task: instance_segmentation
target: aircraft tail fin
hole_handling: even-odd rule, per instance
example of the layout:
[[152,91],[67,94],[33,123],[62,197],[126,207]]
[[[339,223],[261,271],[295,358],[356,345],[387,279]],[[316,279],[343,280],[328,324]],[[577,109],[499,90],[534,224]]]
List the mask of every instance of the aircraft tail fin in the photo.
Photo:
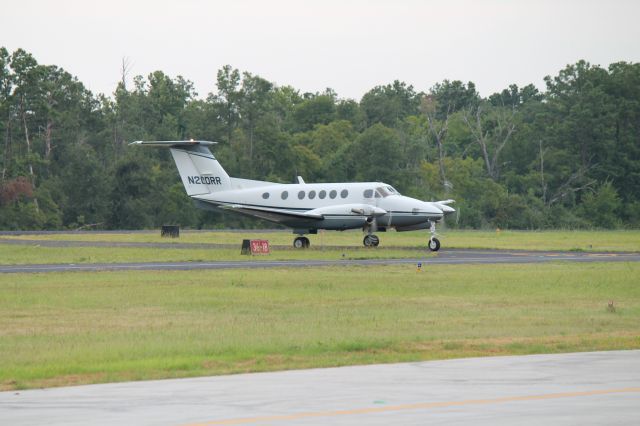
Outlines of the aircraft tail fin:
[[216,144],[216,142],[191,140],[187,141],[137,141],[130,144],[131,145],[151,146],[160,147],[168,147],[177,166],[181,179],[186,191],[189,196],[202,195],[232,189],[231,179],[208,148],[208,146]]

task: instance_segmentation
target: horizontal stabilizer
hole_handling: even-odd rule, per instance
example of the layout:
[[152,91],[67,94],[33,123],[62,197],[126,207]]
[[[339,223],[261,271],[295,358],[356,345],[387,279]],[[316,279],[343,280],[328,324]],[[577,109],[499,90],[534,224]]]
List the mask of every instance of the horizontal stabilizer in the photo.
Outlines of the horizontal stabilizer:
[[217,144],[217,142],[199,140],[195,140],[191,140],[173,141],[138,141],[132,142],[128,145],[137,145],[148,146],[163,147],[186,146],[191,146],[200,145],[209,146]]

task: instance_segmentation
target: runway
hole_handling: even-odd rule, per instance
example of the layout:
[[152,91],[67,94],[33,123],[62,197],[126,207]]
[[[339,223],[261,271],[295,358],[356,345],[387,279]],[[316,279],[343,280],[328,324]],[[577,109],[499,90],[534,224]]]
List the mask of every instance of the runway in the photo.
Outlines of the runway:
[[480,264],[537,263],[563,261],[578,262],[592,262],[613,261],[636,262],[640,261],[640,253],[600,253],[504,250],[485,250],[445,249],[435,255],[425,252],[425,258],[379,259],[353,259],[317,260],[268,260],[268,258],[255,258],[249,257],[245,260],[233,261],[179,262],[104,263],[100,264],[40,264],[18,265],[0,265],[0,273],[33,273],[56,272],[85,271],[114,271],[131,270],[135,271],[154,270],[189,270],[279,268],[345,266],[404,265],[416,265],[420,262],[425,269],[430,265],[449,264]]
[[640,350],[482,358],[247,374],[187,379],[121,383],[0,393],[0,418],[3,424],[16,425],[157,425],[390,425],[450,425],[463,424],[486,425],[569,425],[640,424]]

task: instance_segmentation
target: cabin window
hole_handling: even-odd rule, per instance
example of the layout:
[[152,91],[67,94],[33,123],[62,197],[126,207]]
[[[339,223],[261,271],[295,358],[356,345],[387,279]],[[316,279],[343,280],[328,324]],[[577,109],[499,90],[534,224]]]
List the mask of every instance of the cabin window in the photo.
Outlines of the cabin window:
[[344,189],[343,189],[340,194],[341,198],[347,198],[348,194],[348,190]]
[[337,196],[337,191],[335,190],[331,190],[329,194],[329,196],[331,199],[335,199]]
[[326,196],[326,192],[325,190],[321,190],[318,194],[318,196],[320,199],[324,199]]
[[264,199],[268,199],[270,195],[268,192],[266,192],[262,194],[262,198]]
[[366,189],[363,194],[364,196],[364,198],[372,198],[373,194],[373,190],[371,189]]
[[312,191],[310,191],[308,195],[309,199],[314,199],[316,195],[316,193],[313,189]]
[[301,201],[305,196],[305,191],[299,191],[298,196],[298,197]]
[[281,195],[281,197],[284,201],[285,200],[288,198],[288,193],[287,191],[283,191]]

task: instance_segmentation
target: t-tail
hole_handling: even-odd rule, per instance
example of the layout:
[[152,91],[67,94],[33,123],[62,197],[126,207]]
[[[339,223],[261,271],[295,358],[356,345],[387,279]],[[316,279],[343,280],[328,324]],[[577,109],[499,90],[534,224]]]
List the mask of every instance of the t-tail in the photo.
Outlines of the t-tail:
[[186,191],[189,196],[201,195],[221,191],[232,189],[232,184],[229,176],[211,152],[208,147],[217,143],[216,142],[193,140],[186,141],[140,141],[132,142],[130,145],[165,147],[169,148],[179,172],[181,179]]

